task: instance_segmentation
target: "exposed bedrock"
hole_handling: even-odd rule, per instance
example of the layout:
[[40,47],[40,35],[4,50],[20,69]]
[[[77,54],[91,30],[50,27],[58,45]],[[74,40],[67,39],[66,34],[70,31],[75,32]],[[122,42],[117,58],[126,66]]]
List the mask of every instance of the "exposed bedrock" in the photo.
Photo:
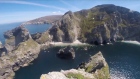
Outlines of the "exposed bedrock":
[[48,30],[51,32],[49,32],[53,37],[53,41],[63,42],[61,41],[65,42],[64,41],[68,42],[72,42],[76,40],[78,37],[77,37],[79,33],[80,29],[79,24],[79,19],[75,16],[73,12],[69,11],[70,12],[65,13],[61,18],[60,20],[56,21],[51,29]]
[[0,61],[0,79],[13,79],[14,75],[15,75],[14,71],[18,70],[21,67],[27,66],[32,61],[36,58],[37,58],[40,51],[40,45],[32,39],[28,31],[25,27],[21,26],[22,27],[18,27],[12,30],[5,32],[4,37],[5,35],[6,40],[6,44],[3,49],[6,50],[7,50],[5,55],[5,52],[1,54]]
[[31,35],[30,35],[28,30],[23,26],[18,26],[20,27],[17,27],[14,29],[8,31],[4,33],[4,36],[6,40],[5,43],[5,47],[7,51],[8,52],[12,51],[19,43],[26,41],[29,39],[31,39]]
[[74,59],[75,57],[75,53],[74,49],[70,46],[66,46],[68,47],[62,48],[58,51],[57,56],[62,59]]

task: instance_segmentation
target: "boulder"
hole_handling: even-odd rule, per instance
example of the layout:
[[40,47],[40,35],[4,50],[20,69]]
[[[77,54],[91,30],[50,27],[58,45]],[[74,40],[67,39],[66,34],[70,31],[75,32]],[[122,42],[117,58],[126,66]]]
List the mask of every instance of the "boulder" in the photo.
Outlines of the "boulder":
[[75,57],[75,53],[74,49],[70,46],[68,46],[64,48],[61,48],[57,54],[57,56],[63,59],[74,59]]

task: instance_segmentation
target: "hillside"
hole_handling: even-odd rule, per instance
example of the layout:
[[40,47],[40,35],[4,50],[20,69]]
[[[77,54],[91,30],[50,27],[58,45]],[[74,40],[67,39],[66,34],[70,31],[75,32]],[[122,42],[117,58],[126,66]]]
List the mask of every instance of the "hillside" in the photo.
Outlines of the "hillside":
[[60,19],[62,15],[49,15],[51,16],[46,16],[42,17],[32,20],[26,22],[21,25],[34,24],[40,24],[51,23],[55,22],[55,21]]
[[83,10],[75,12],[72,12],[70,11],[64,14],[60,20],[56,21],[54,26],[50,29],[50,34],[54,37],[53,40],[56,41],[65,41],[72,42],[78,39],[82,42],[85,42],[93,44],[103,44],[117,41],[126,40],[133,40],[140,41],[140,13],[136,11],[133,11],[129,9],[124,7],[118,6],[111,4],[106,4],[104,5],[99,5],[94,7],[90,9]]

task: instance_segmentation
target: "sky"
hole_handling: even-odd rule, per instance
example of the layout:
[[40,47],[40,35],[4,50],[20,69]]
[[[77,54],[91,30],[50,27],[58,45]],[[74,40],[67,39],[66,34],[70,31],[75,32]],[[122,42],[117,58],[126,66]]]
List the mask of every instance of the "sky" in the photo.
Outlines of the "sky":
[[139,11],[140,13],[140,0],[0,0],[0,24],[10,23],[15,22],[22,22],[34,19],[45,16],[52,15],[61,15],[70,10],[74,12],[83,9],[89,9],[97,5],[106,4],[114,4],[118,6],[122,6],[130,9],[135,11]]

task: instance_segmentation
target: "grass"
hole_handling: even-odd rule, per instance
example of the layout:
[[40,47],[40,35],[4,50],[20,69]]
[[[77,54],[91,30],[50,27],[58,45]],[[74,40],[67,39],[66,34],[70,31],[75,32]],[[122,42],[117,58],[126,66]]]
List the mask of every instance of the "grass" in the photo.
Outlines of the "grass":
[[80,79],[85,79],[83,75],[78,73],[69,73],[65,76],[69,78]]

